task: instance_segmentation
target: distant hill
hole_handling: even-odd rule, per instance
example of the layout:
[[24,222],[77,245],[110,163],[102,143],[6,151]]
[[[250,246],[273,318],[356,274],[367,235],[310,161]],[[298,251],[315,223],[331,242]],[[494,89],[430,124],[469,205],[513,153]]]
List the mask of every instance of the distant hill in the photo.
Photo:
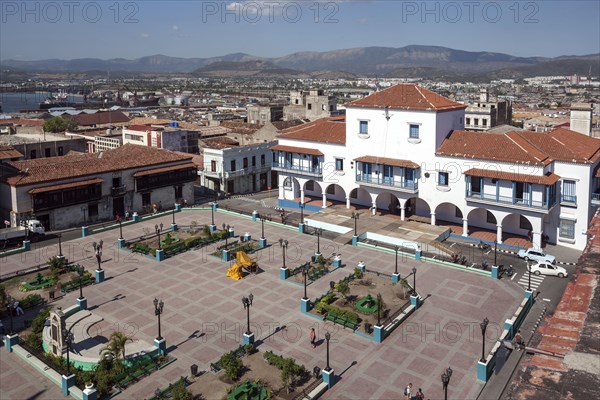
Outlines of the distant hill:
[[254,76],[267,77],[271,76],[286,77],[308,77],[307,73],[290,69],[283,68],[271,62],[260,60],[255,60],[251,61],[242,61],[238,62],[230,61],[219,61],[212,63],[193,72],[194,75],[204,77],[250,77]]
[[[580,56],[563,56],[554,58],[536,57],[517,57],[502,53],[486,52],[472,52],[436,46],[411,45],[399,48],[383,47],[364,47],[321,52],[300,52],[276,58],[262,58],[243,53],[228,54],[220,57],[200,58],[181,58],[157,55],[130,60],[124,59],[101,60],[97,59],[53,60],[29,61],[7,60],[0,61],[0,68],[15,68],[25,71],[64,72],[113,71],[151,73],[193,73],[200,76],[219,76],[219,71],[241,76],[250,76],[268,71],[274,75],[279,68],[284,76],[309,74],[331,76],[331,73],[349,74],[359,76],[399,76],[414,77],[421,76],[432,77],[475,75],[482,78],[489,74],[495,77],[520,77],[538,75],[554,75],[587,74],[591,65],[593,75],[599,75],[600,54]],[[258,61],[265,64],[250,64]]]

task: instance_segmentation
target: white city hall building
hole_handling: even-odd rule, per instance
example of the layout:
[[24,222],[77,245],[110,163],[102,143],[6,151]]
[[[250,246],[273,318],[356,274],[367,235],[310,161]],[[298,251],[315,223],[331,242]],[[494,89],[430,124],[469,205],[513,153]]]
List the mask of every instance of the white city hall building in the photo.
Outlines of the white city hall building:
[[322,208],[334,202],[370,207],[373,213],[378,210],[399,214],[402,220],[414,214],[434,225],[439,221],[463,225],[463,236],[468,236],[469,226],[497,231],[497,242],[502,243],[503,234],[526,236],[531,233],[534,245],[541,246],[543,237],[549,242],[583,250],[587,239],[586,231],[595,207],[600,204],[600,140],[564,128],[542,133],[520,131],[501,133],[464,131],[465,106],[413,84],[402,84],[376,93],[346,105],[346,116],[326,118],[282,131],[273,149],[273,169],[279,171],[279,203],[284,207],[298,206],[297,201],[305,202],[305,196],[322,198]]

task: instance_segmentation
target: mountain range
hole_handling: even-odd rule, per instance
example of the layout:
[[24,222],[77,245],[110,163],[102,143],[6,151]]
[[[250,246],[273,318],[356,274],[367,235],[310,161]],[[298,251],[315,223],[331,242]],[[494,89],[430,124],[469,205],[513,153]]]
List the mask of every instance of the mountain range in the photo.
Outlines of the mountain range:
[[200,58],[183,58],[155,55],[130,60],[121,58],[107,60],[88,58],[68,60],[54,59],[34,61],[0,60],[0,68],[36,72],[70,72],[107,71],[153,73],[193,73],[199,76],[238,76],[242,77],[271,75],[298,76],[318,76],[325,73],[328,77],[337,71],[346,75],[390,77],[410,77],[416,73],[430,77],[458,77],[467,75],[494,77],[523,77],[537,75],[567,75],[574,74],[587,75],[591,67],[592,76],[600,75],[600,53],[581,56],[563,56],[554,58],[540,57],[517,57],[502,53],[465,51],[436,46],[409,45],[401,48],[381,47],[365,47],[319,52],[299,52],[280,57],[271,58],[259,57],[243,53],[228,54],[220,57]]

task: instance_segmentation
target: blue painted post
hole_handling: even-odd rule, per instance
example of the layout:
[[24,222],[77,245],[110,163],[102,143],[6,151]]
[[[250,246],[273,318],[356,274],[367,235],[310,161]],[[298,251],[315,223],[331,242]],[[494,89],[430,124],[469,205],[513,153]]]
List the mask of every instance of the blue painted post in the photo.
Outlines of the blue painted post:
[[333,261],[333,267],[336,268],[341,268],[342,266],[342,261],[341,257],[337,256],[336,256]]
[[141,217],[136,213],[138,212],[134,212],[132,216],[132,220],[135,222],[139,222],[141,221]]
[[18,344],[19,342],[19,336],[18,334],[15,334],[11,335],[6,335],[4,340],[6,348],[9,353],[13,352],[13,351],[12,347]]
[[87,298],[83,297],[85,298],[77,298],[76,300],[78,307],[79,305],[80,310],[87,310]]
[[285,280],[288,279],[289,275],[289,269],[287,268],[281,267],[279,271],[279,276],[281,280]]
[[504,325],[504,329],[508,331],[509,332],[508,335],[507,339],[513,340],[512,339],[514,336],[513,325],[513,321],[506,319]]
[[359,241],[359,237],[355,235],[353,235],[352,238],[352,246],[357,246]]
[[75,385],[76,383],[76,375],[72,374],[68,376],[62,375],[61,384],[61,388],[64,395],[67,396],[69,395],[69,391],[70,387]]
[[235,232],[233,228],[229,228],[229,237],[231,238],[235,237]]
[[417,296],[411,295],[410,298],[410,304],[416,307],[414,308],[417,309],[420,305],[420,298]]
[[487,370],[487,359],[485,363],[480,361],[478,361],[477,366],[477,377],[478,381],[485,382],[487,382],[488,377]]
[[180,212],[182,209],[182,208],[181,204],[177,204],[176,202],[175,206],[175,210],[176,212]]
[[228,250],[223,250],[222,256],[222,260],[228,262],[230,259],[230,251]]
[[252,213],[252,221],[255,222],[256,222],[258,215],[259,215],[257,211],[255,209]]
[[301,233],[305,233],[306,224],[302,223],[298,225],[298,232]]
[[89,236],[89,228],[87,226],[83,226],[81,229],[81,233],[82,237],[86,237]]
[[216,225],[211,224],[210,226],[209,224],[209,227],[210,233],[214,233],[216,230]]
[[364,263],[365,262],[360,261],[357,266],[357,268],[362,272],[364,273],[366,269],[366,267]]
[[22,243],[22,247],[24,250],[25,251],[30,251],[31,249],[31,244],[29,240],[24,240]]
[[420,249],[416,251],[415,256],[415,260],[420,261],[422,253]]
[[125,239],[118,239],[117,245],[118,243],[118,248],[121,249],[126,247],[126,243]]
[[400,279],[400,274],[394,273],[393,273],[391,277],[391,280],[393,284],[395,284],[399,283]]
[[95,271],[96,283],[98,283],[103,282],[105,279],[105,271],[103,270],[97,270]]
[[384,338],[384,327],[375,325],[373,328],[373,335],[375,342],[380,343],[382,343]]
[[154,340],[154,347],[158,349],[160,355],[165,355],[166,353],[166,339],[162,338],[160,340],[156,338]]
[[251,334],[244,333],[243,336],[243,343],[244,345],[253,344],[255,339],[254,334],[255,333],[249,333]]
[[327,383],[329,389],[332,388],[335,382],[335,378],[334,371],[333,369],[328,370],[330,371],[322,370],[322,376],[323,382]]
[[156,249],[155,257],[156,261],[160,262],[164,260],[164,250],[160,249],[158,249],[157,251]]
[[492,266],[491,271],[491,277],[494,279],[499,279],[499,267],[497,266]]
[[171,225],[170,225],[173,232],[177,231],[178,229],[178,225],[175,223],[171,223]]
[[86,385],[86,386],[82,393],[83,393],[82,400],[97,400],[97,392],[93,384],[88,384],[90,385]]
[[246,232],[243,237],[243,241],[246,242],[250,241],[251,239],[251,235],[247,232]]
[[301,312],[306,313],[308,313],[309,312],[311,308],[310,303],[310,299],[306,299],[302,298],[301,301]]
[[263,238],[259,239],[259,244],[260,248],[265,248],[267,245],[267,240],[266,238]]

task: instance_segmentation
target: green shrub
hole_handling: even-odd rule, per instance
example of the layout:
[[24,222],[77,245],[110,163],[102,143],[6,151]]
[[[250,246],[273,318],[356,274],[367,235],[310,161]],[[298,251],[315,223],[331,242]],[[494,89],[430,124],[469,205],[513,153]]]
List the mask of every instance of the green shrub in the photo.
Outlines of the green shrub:
[[236,356],[235,351],[231,351],[223,355],[219,361],[219,363],[224,370],[226,376],[233,380],[238,380],[243,364],[241,360]]
[[43,302],[43,298],[39,294],[35,293],[37,294],[31,294],[19,300],[21,307],[25,309],[33,307]]
[[41,334],[43,330],[45,322],[49,317],[50,313],[50,308],[47,308],[40,311],[37,316],[32,319],[32,332],[37,333]]
[[362,279],[363,275],[363,271],[359,268],[355,268],[354,274],[354,278],[357,279]]

